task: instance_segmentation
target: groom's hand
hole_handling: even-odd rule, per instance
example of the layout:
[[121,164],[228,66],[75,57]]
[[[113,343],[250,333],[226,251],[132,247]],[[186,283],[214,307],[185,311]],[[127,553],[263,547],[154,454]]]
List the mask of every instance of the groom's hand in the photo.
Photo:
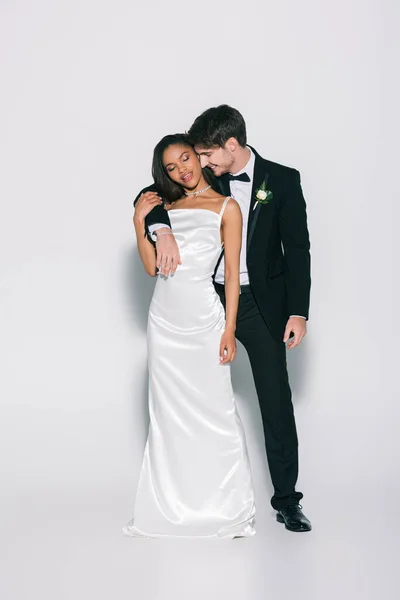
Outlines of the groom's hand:
[[[299,345],[305,336],[307,332],[306,320],[305,318],[293,316],[289,318],[286,327],[283,341],[284,343],[288,342],[286,348],[291,349]],[[288,341],[292,332],[295,336]]]
[[167,276],[176,272],[178,265],[182,264],[180,257],[179,249],[174,236],[170,228],[166,227],[163,227],[156,230],[157,239],[156,244],[157,257],[156,264],[159,271],[162,275]]

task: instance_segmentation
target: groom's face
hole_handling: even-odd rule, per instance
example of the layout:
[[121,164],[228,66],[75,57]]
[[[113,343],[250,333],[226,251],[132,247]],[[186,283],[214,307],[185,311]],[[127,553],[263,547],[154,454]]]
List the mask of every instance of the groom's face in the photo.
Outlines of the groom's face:
[[195,144],[195,152],[199,155],[202,168],[207,167],[212,170],[215,176],[219,177],[224,174],[230,172],[234,161],[232,153],[228,148],[219,146],[208,148],[203,147],[199,144]]

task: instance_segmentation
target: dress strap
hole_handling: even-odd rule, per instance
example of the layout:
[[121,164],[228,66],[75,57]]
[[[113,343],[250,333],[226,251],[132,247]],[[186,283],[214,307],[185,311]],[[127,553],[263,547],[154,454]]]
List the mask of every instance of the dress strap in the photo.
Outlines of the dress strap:
[[226,206],[228,202],[231,198],[229,195],[228,197],[226,197],[221,208],[220,213],[219,211],[219,215],[221,218],[223,214]]

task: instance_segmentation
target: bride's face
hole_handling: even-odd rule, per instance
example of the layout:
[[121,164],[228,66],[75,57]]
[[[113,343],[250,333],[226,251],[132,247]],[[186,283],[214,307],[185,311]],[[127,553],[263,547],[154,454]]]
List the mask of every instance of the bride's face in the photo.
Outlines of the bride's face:
[[198,184],[202,176],[202,170],[199,159],[192,147],[178,144],[169,146],[164,152],[163,157],[163,163],[167,173],[172,180],[183,187],[189,189],[195,188]]

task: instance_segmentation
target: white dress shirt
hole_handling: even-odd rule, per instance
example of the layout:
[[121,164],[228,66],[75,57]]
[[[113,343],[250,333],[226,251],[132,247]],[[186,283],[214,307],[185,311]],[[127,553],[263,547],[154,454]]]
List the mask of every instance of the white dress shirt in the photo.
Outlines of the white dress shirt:
[[[246,182],[235,180],[230,181],[230,187],[231,195],[239,204],[242,214],[243,225],[242,228],[242,243],[240,255],[240,285],[249,285],[249,280],[247,266],[247,255],[246,251],[247,241],[247,231],[253,181],[254,176],[255,156],[250,147],[250,157],[248,162],[245,167],[233,175],[239,175],[245,173],[249,176],[250,181]],[[224,261],[221,260],[214,279],[217,283],[224,284]]]

